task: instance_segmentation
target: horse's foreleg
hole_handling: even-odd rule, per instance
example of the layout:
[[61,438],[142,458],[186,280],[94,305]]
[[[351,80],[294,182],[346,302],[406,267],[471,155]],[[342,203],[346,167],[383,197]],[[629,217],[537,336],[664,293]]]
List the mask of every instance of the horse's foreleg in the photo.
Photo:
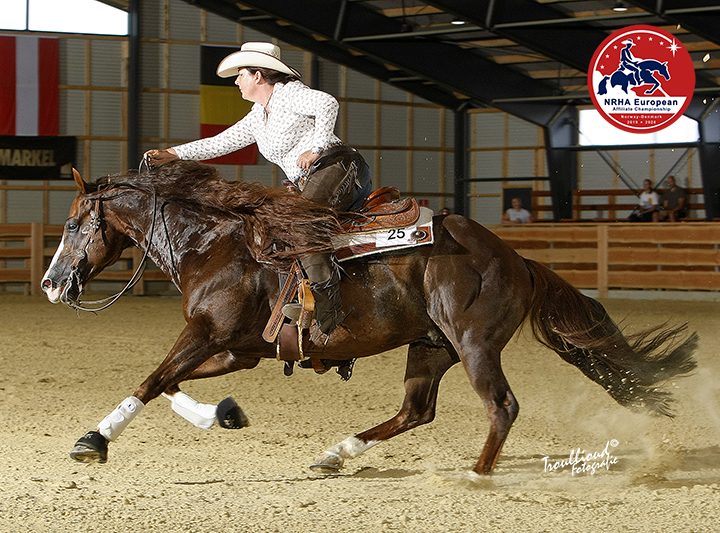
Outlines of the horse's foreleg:
[[[162,396],[171,401],[171,407],[174,412],[200,429],[209,429],[217,422],[222,427],[228,429],[239,429],[249,425],[248,419],[234,400],[229,396],[216,405],[198,402],[180,390],[178,384],[174,384],[163,392]],[[188,376],[185,380],[201,379],[223,375],[237,370],[254,368],[260,361],[260,357],[241,357],[230,351],[226,351],[214,355],[203,363]]]
[[651,79],[653,80],[648,83],[653,83],[653,86],[645,91],[644,92],[645,95],[649,95],[653,94],[660,85],[654,78]]
[[202,332],[208,329],[201,324],[188,323],[173,348],[160,365],[131,396],[122,401],[111,413],[101,420],[96,431],[90,431],[78,440],[70,454],[72,458],[82,462],[105,462],[107,458],[107,442],[117,439],[148,402],[185,378],[213,354],[220,350]]
[[325,473],[334,473],[342,467],[345,460],[357,457],[373,446],[413,428],[430,422],[434,419],[439,383],[446,371],[458,361],[452,357],[445,348],[434,348],[416,342],[409,347],[405,377],[405,397],[398,413],[390,419],[375,427],[350,437],[326,450],[311,466],[313,470]]

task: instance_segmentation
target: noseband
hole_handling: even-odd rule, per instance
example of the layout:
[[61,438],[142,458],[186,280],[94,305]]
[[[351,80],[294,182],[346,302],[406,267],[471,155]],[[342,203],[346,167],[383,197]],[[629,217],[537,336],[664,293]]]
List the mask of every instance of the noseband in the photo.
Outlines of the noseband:
[[[63,303],[78,311],[97,312],[106,309],[112,305],[138,283],[144,272],[154,233],[157,209],[157,200],[156,193],[153,189],[153,209],[150,229],[147,238],[144,254],[140,263],[123,289],[111,296],[97,300],[83,302],[65,297],[66,292],[74,286],[81,287],[81,281],[79,271],[83,261],[87,262],[88,256],[88,250],[102,226],[101,202],[103,197],[98,194],[89,215],[91,221],[81,229],[81,233],[87,237],[84,246],[76,252],[76,258],[72,265],[68,280],[68,289],[64,290]],[[89,305],[99,305],[99,307],[85,307]]]

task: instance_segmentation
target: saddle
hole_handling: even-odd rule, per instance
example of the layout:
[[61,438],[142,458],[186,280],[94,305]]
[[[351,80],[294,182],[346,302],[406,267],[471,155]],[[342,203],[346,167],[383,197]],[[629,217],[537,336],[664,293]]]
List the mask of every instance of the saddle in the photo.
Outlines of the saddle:
[[340,220],[343,230],[347,233],[365,232],[383,229],[401,228],[414,224],[420,216],[420,208],[416,200],[412,197],[401,199],[399,189],[392,187],[383,187],[372,192],[367,198],[359,210],[355,212],[348,213]]
[[[354,361],[336,361],[311,357],[308,361],[303,352],[313,343],[309,332],[314,311],[314,298],[310,289],[310,282],[305,276],[297,260],[284,282],[272,311],[271,316],[263,332],[263,339],[270,343],[276,343],[276,352],[278,360],[285,361],[285,375],[291,375],[293,364],[298,361],[301,367],[311,366],[318,373],[325,373],[330,367],[337,366],[338,372],[344,380],[349,379]],[[358,211],[345,214],[341,221],[341,225],[345,233],[339,237],[357,240],[360,235],[373,236],[386,230],[396,230],[399,235],[405,230],[414,229],[420,238],[412,238],[413,244],[404,243],[386,249],[393,249],[432,242],[431,225],[411,227],[418,222],[423,212],[414,198],[401,199],[399,190],[394,187],[383,187],[371,193]],[[361,255],[384,250],[375,246],[371,252],[366,251],[367,243],[346,245],[333,242],[338,260],[348,259],[358,254],[358,246],[363,247]],[[297,324],[291,324],[282,313],[282,307],[296,298],[302,309]]]

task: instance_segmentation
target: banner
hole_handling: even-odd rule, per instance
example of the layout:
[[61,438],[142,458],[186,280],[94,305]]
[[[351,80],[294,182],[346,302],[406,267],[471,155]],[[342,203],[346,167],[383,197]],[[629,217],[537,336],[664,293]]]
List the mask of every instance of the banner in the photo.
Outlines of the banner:
[[0,36],[0,113],[0,135],[13,135],[46,136],[59,135],[59,39],[30,36]]
[[[200,134],[202,138],[213,136],[219,133],[238,121],[249,112],[253,104],[241,97],[239,90],[235,84],[235,77],[225,78],[220,78],[216,73],[217,66],[224,57],[238,50],[237,48],[210,46],[201,46],[200,123]],[[257,164],[257,145],[253,144],[238,151],[207,161],[214,164]]]
[[0,179],[60,179],[61,166],[74,162],[76,151],[76,137],[40,137],[0,136]]

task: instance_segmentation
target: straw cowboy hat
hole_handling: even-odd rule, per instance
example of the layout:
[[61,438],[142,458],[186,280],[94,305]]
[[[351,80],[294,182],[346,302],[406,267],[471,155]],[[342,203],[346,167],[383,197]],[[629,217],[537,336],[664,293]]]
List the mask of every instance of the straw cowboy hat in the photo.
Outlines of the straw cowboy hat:
[[217,75],[223,78],[237,76],[239,68],[250,67],[274,69],[274,70],[301,78],[301,74],[293,68],[281,61],[281,51],[279,47],[271,43],[263,42],[247,42],[242,45],[241,50],[233,53],[224,58],[220,63],[217,69]]

